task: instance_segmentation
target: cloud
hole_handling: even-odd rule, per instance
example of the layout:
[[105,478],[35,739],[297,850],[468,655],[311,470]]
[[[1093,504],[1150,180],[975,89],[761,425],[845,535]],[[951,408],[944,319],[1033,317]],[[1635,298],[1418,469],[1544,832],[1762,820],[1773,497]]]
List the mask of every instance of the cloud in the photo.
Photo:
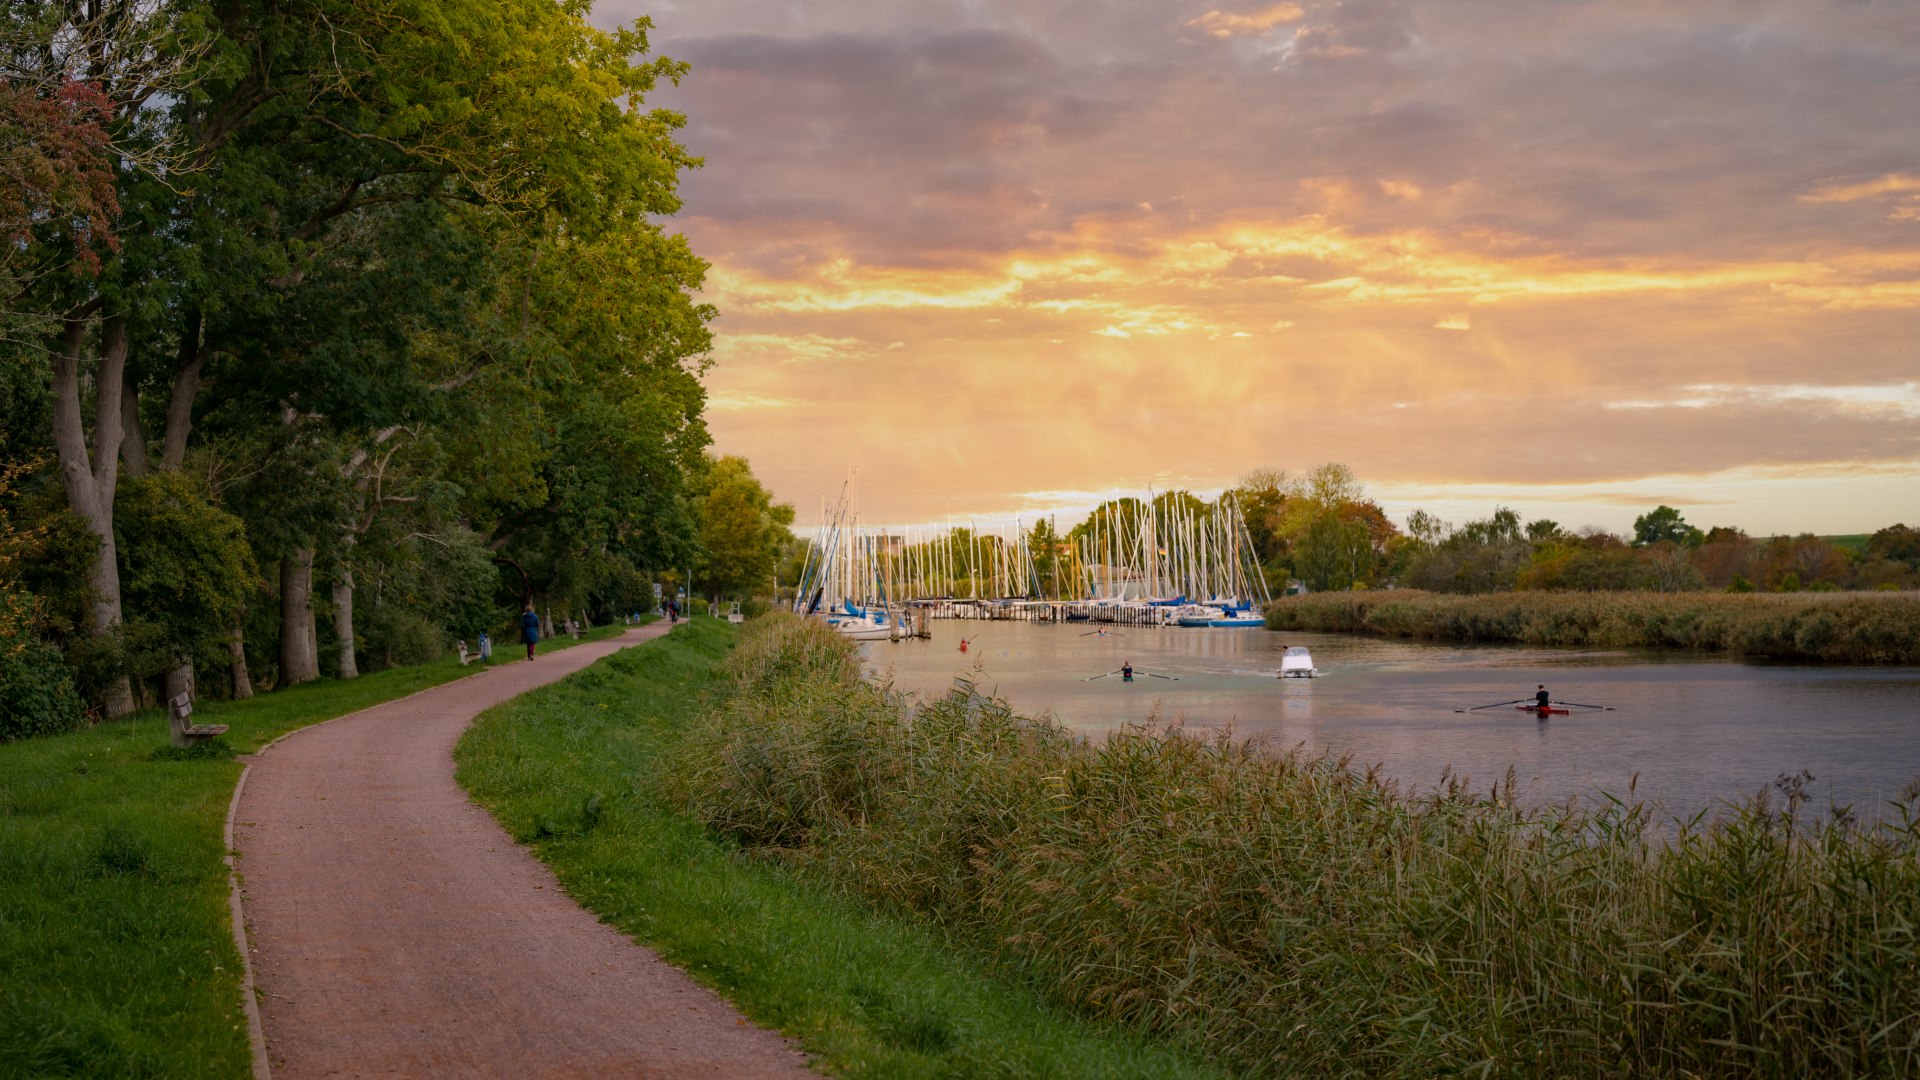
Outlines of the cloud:
[[1813,203],[1843,203],[1894,195],[1907,195],[1920,194],[1920,176],[1902,173],[1886,175],[1872,180],[1846,183],[1833,183],[1821,185],[1799,196],[1802,201]]
[[1258,11],[1246,14],[1231,14],[1214,9],[1186,23],[1188,27],[1200,30],[1212,37],[1227,38],[1242,35],[1267,35],[1277,26],[1300,21],[1306,12],[1296,3],[1280,3]]
[[[693,72],[654,98],[689,117],[682,138],[707,164],[683,179],[684,214],[669,221],[711,265],[706,298],[718,306],[713,428],[723,447],[749,453],[785,498],[804,500],[862,459],[873,504],[990,506],[1029,491],[1102,491],[1167,470],[1228,481],[1252,465],[1346,460],[1370,479],[1677,495],[1690,489],[1654,481],[1680,459],[1701,470],[1836,468],[1881,508],[1911,490],[1920,418],[1906,408],[1920,323],[1920,115],[1902,91],[1920,79],[1920,4],[1682,0],[1663,5],[1541,4],[1509,0],[1192,3],[1170,17],[1164,0],[1114,0],[1094,19],[1068,0],[938,2],[706,0],[657,12],[653,42]],[[1518,456],[1502,441],[1460,438],[1461,417],[1514,415],[1583,432]],[[755,402],[838,402],[879,420],[823,433],[802,408],[752,407]],[[637,0],[601,0],[596,19],[640,13]],[[1201,419],[1208,439],[1171,439]]]

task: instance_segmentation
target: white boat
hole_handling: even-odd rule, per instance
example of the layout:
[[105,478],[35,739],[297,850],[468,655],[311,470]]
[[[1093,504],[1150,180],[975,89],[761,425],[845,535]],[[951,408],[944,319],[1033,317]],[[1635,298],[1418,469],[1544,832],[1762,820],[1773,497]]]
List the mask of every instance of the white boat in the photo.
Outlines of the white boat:
[[896,631],[885,621],[872,615],[867,615],[862,617],[842,617],[832,623],[834,629],[843,635],[853,640],[886,640],[896,635]]
[[1225,610],[1219,607],[1195,604],[1188,604],[1176,609],[1175,621],[1177,625],[1184,627],[1207,627],[1215,620],[1225,617]]
[[1317,673],[1309,650],[1301,646],[1290,646],[1283,653],[1280,678],[1313,678]]

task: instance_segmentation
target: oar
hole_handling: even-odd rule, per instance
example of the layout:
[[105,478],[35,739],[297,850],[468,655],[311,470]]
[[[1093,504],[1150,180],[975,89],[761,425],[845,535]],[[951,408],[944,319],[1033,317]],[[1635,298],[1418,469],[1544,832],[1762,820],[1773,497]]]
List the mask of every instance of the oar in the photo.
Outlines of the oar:
[[1096,681],[1097,679],[1120,673],[1118,670],[1095,676],[1082,681]]
[[1149,677],[1165,679],[1169,681],[1179,681],[1178,677],[1171,677],[1150,673],[1139,672],[1135,674],[1140,674]]
[[1514,699],[1514,700],[1480,706],[1467,709],[1455,709],[1454,712],[1459,713],[1463,713],[1508,705],[1519,704],[1532,699]]
[[1553,701],[1554,705],[1586,708],[1607,711],[1616,711],[1611,707],[1566,702],[1562,701]]

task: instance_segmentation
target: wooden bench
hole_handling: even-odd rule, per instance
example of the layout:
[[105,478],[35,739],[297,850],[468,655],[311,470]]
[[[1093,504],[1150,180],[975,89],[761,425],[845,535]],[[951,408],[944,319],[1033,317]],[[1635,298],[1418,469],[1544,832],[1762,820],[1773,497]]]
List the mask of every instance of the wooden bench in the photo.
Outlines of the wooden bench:
[[222,734],[228,730],[228,725],[192,724],[188,722],[192,713],[191,694],[184,692],[169,700],[170,723],[169,732],[171,744],[181,747],[189,747]]

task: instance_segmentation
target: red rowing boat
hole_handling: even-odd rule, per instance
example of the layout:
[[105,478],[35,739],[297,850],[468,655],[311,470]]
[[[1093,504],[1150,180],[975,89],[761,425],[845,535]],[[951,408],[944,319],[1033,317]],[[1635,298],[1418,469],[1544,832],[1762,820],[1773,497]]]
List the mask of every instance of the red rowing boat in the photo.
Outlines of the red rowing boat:
[[1544,716],[1551,714],[1569,715],[1571,710],[1564,708],[1543,707],[1532,705],[1518,705],[1514,707],[1519,711],[1525,711]]

